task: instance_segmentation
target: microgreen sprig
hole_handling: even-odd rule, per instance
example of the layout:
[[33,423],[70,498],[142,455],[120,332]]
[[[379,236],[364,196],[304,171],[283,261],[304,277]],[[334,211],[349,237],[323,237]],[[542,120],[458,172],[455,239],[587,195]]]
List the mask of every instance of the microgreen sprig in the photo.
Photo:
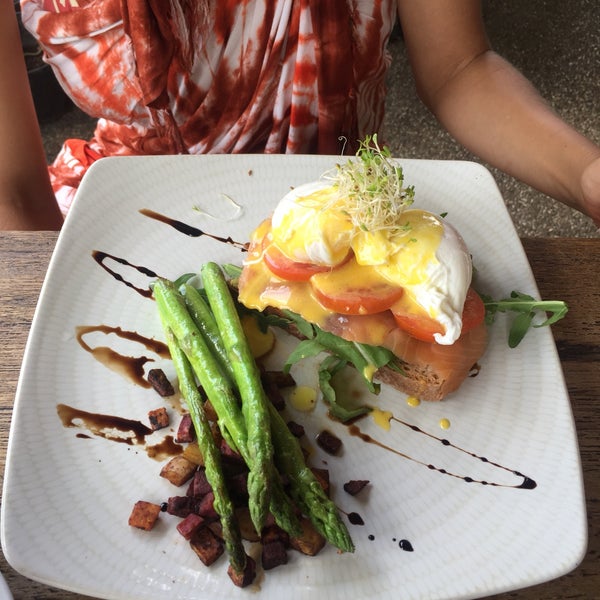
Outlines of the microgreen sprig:
[[[565,316],[568,311],[568,307],[564,301],[542,300],[536,300],[531,296],[514,290],[508,299],[494,300],[490,296],[481,295],[486,309],[486,320],[489,325],[494,322],[497,312],[517,312],[509,330],[508,343],[511,348],[517,347],[531,327],[537,328],[554,324]],[[538,313],[546,314],[546,319],[539,323],[533,323],[534,319]]]
[[376,134],[361,140],[355,159],[336,166],[335,170],[326,175],[338,189],[338,195],[324,208],[340,210],[347,214],[356,228],[365,231],[371,232],[386,230],[392,235],[403,233],[406,229],[406,225],[401,223],[400,217],[405,208],[414,202],[414,186],[404,186],[404,176],[402,167],[393,161],[389,148],[380,146]]

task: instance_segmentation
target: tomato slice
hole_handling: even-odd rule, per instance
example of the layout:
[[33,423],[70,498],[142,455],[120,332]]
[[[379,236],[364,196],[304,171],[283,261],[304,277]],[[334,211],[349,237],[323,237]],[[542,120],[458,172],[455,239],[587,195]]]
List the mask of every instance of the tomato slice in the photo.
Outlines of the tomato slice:
[[328,272],[314,275],[310,280],[314,295],[325,308],[341,314],[356,315],[374,314],[387,310],[400,299],[403,293],[403,289],[390,283],[375,272],[372,267],[358,265],[353,257],[344,263]]
[[[394,312],[394,317],[398,327],[402,329],[417,339],[427,342],[435,342],[434,334],[438,333],[443,334],[443,330],[440,324],[435,320],[424,314]],[[473,329],[481,324],[485,317],[485,307],[481,298],[473,288],[469,288],[465,300],[462,317],[462,324],[461,335]]]
[[274,244],[265,244],[263,255],[265,264],[274,275],[288,281],[308,281],[312,275],[322,272],[329,271],[332,267],[308,263],[296,262],[289,258]]
[[393,315],[398,327],[416,339],[426,342],[435,342],[434,334],[443,334],[443,330],[440,324],[435,320],[424,314],[406,313],[401,314],[396,312]]

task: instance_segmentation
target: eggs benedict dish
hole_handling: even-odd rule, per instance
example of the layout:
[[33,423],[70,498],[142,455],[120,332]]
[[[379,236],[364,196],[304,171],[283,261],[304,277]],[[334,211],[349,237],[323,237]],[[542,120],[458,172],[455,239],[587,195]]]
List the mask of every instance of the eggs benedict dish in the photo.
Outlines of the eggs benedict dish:
[[414,189],[404,186],[402,170],[380,151],[364,148],[358,160],[338,167],[335,174],[295,188],[282,198],[271,217],[262,222],[253,233],[239,282],[239,300],[248,307],[263,311],[270,309],[292,312],[322,329],[350,341],[388,348],[398,358],[401,369],[379,368],[374,377],[422,400],[438,400],[457,389],[486,349],[485,308],[479,296],[471,287],[472,263],[466,244],[456,229],[441,216],[413,207]]

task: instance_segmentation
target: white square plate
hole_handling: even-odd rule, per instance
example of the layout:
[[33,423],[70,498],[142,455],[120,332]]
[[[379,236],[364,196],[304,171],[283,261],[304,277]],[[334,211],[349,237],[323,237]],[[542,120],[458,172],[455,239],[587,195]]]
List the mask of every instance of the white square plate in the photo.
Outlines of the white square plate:
[[[158,475],[162,463],[149,457],[147,448],[160,438],[115,442],[95,433],[79,419],[66,428],[56,406],[147,422],[147,411],[165,403],[155,392],[108,368],[77,342],[76,327],[102,325],[162,339],[153,301],[120,282],[92,258],[97,250],[170,278],[198,269],[204,260],[241,263],[240,250],[208,237],[191,237],[139,212],[144,207],[215,235],[243,242],[289,188],[317,178],[341,159],[333,156],[232,156],[119,158],[99,160],[88,172],[61,233],[44,284],[25,353],[12,422],[2,505],[2,545],[9,563],[25,576],[55,586],[96,597],[118,599],[225,599],[247,597],[249,591],[235,588],[226,574],[226,558],[209,568],[202,565],[175,529],[176,519],[164,513],[152,533],[129,528],[127,521],[133,504],[140,499],[159,502],[178,492]],[[348,527],[357,547],[355,553],[340,555],[331,546],[312,559],[292,552],[288,565],[264,573],[253,587],[266,599],[431,599],[474,598],[535,584],[563,575],[575,567],[585,554],[587,532],[580,462],[572,415],[551,330],[534,329],[514,351],[507,346],[507,320],[503,314],[491,328],[489,348],[480,362],[481,372],[443,402],[408,406],[405,396],[387,389],[368,402],[394,414],[389,432],[366,418],[359,427],[386,447],[366,443],[326,417],[322,408],[293,417],[305,423],[310,437],[325,426],[343,439],[344,451],[338,458],[314,453],[313,464],[330,468],[334,499],[344,513],[359,512],[365,525]],[[528,262],[493,179],[485,168],[469,162],[401,160],[407,183],[416,187],[416,205],[442,214],[460,230],[474,257],[479,290],[498,299],[515,290],[538,295]],[[146,356],[145,370],[160,365],[172,377],[171,365],[134,340],[98,332],[84,336],[89,348],[107,347],[126,356]],[[139,271],[108,258],[104,263],[139,288],[151,281]],[[341,489],[347,479],[369,479],[367,493],[352,498]],[[284,361],[287,341],[281,341],[273,361]],[[300,379],[314,375],[310,368],[298,371]],[[450,420],[450,430],[440,429],[441,418]],[[406,539],[414,551],[402,550]],[[196,205],[214,216],[193,210]]]

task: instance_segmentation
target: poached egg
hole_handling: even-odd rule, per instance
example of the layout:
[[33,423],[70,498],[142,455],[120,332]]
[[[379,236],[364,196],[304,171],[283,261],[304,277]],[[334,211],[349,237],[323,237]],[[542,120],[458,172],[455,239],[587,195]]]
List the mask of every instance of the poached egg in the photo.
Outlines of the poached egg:
[[437,344],[449,345],[454,343],[461,335],[463,306],[472,278],[472,261],[466,245],[458,231],[441,217],[424,210],[412,208],[401,210],[394,222],[388,222],[382,228],[366,228],[354,222],[345,208],[336,186],[322,180],[295,187],[281,199],[271,218],[271,231],[272,241],[284,255],[295,262],[312,264],[334,268],[353,256],[358,266],[369,267],[388,282],[403,289],[402,311],[426,315],[439,323],[443,332],[434,334]]

